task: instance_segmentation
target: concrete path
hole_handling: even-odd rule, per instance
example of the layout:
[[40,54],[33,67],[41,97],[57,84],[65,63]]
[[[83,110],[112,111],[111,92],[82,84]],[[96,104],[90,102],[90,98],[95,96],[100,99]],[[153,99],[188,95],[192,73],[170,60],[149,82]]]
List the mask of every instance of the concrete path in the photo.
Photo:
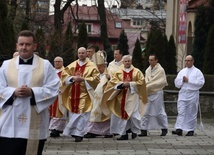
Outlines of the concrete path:
[[207,119],[203,120],[204,131],[199,129],[201,126],[199,121],[198,125],[198,129],[195,131],[195,135],[192,137],[188,137],[184,135],[187,133],[183,133],[183,136],[172,135],[171,132],[174,128],[175,119],[169,119],[169,131],[167,136],[163,137],[159,136],[161,131],[155,130],[149,131],[149,135],[146,137],[138,137],[134,140],[130,139],[126,141],[117,141],[116,138],[118,137],[110,138],[106,138],[100,137],[89,139],[84,138],[83,141],[78,143],[74,142],[74,138],[61,135],[61,137],[57,138],[48,138],[44,150],[43,155],[214,155],[214,119]]

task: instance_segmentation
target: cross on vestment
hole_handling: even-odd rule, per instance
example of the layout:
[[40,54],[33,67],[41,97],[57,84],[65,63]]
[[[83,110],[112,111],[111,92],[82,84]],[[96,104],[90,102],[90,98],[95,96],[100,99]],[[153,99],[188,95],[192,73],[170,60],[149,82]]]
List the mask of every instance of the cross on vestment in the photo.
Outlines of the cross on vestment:
[[124,81],[126,82],[130,82],[131,80],[130,76],[128,75],[126,76]]
[[83,77],[81,76],[83,76],[83,72],[81,68],[78,68],[78,69],[75,74],[77,76]]
[[98,114],[99,115],[102,114],[98,111],[96,109],[93,113],[93,114],[96,118]]
[[27,117],[25,114],[21,114],[20,116],[19,114],[18,120],[22,123],[26,123],[28,118]]
[[93,97],[97,100],[102,99],[97,95],[96,95]]

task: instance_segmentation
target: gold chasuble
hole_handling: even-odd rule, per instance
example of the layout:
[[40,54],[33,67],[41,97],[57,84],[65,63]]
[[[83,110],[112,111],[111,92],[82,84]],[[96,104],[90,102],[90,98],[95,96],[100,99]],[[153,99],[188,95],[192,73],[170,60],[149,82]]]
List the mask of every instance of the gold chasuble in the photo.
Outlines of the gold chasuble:
[[[99,82],[99,73],[97,68],[96,65],[87,58],[82,66],[79,65],[79,60],[74,61],[74,62],[69,65],[63,70],[61,78],[62,82],[62,86],[61,87],[64,91],[62,94],[62,101],[63,106],[67,108],[70,112],[75,113],[83,113],[91,111],[92,107],[92,98],[94,90]],[[82,82],[74,82],[68,85],[66,85],[66,79],[73,76],[80,76],[82,77],[86,80]]]
[[[147,97],[145,81],[144,77],[142,73],[139,69],[135,68],[131,65],[130,70],[127,74],[125,67],[124,69],[124,67],[119,71],[114,74],[113,75],[106,88],[104,94],[102,102],[101,103],[104,110],[106,106],[110,109],[113,114],[120,118],[125,120],[129,119],[133,112],[136,105],[137,99],[139,96],[138,110],[141,116],[143,116],[145,109],[145,108],[147,101]],[[115,89],[115,86],[124,82],[129,82],[131,87],[127,88],[119,89]],[[110,115],[109,111],[102,110],[105,115]],[[131,88],[134,89],[134,94],[131,89]]]
[[[61,90],[59,89],[60,92],[55,101],[49,108],[50,116],[51,118],[55,117],[58,118],[62,118],[64,115],[66,111],[64,107],[63,107],[61,103],[62,103],[62,99],[61,94],[63,90]],[[64,68],[64,66],[62,66],[57,74],[58,74],[59,78],[61,78],[61,75]]]

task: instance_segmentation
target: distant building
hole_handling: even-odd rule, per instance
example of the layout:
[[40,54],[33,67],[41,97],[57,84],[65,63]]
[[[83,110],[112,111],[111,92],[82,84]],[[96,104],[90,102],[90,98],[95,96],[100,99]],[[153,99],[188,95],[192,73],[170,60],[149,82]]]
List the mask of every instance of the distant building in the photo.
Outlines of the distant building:
[[174,35],[175,42],[177,49],[177,63],[178,71],[182,69],[184,67],[185,63],[184,64],[185,56],[188,54],[192,52],[192,48],[194,39],[194,33],[195,29],[194,25],[196,13],[196,8],[200,5],[208,5],[209,1],[210,0],[168,0],[167,3],[167,9],[166,30],[166,34],[169,39],[170,35]]
[[165,8],[166,0],[121,0],[121,4],[120,8],[138,8],[150,10],[163,10]]
[[[72,9],[67,9],[64,15],[64,18],[63,31],[65,31],[67,27],[67,22],[71,21],[72,26],[75,38],[76,37],[78,36],[78,25],[83,22],[85,22],[88,34],[88,44],[92,44],[96,45],[100,47],[100,49],[103,49],[103,46],[100,31],[100,20],[96,6],[88,6],[84,5],[82,6],[78,6],[78,19],[76,13],[75,15],[75,12],[73,17],[71,11],[76,12],[77,6],[75,5],[70,7]],[[108,37],[113,50],[114,49],[118,46],[117,45],[121,31],[123,30],[126,32],[128,39],[128,44],[133,46],[130,47],[130,54],[132,54],[133,47],[134,44],[137,38],[140,38],[140,29],[136,29],[132,27],[129,23],[121,19],[116,15],[110,11],[106,9],[106,18]],[[53,15],[50,16],[52,21],[53,23]]]
[[[145,44],[147,40],[148,34],[148,33],[150,30],[150,21],[157,22],[159,26],[165,30],[166,15],[166,11],[164,10],[154,10],[154,11],[142,9],[121,8],[112,8],[109,10],[115,14],[117,14],[120,18],[129,23],[129,25],[139,31],[140,35],[140,40],[143,47],[145,47]],[[131,48],[134,48],[132,45]]]
[[[29,3],[29,7],[30,15],[35,17],[48,16],[49,12],[49,8],[50,0],[30,0]],[[18,6],[25,9],[27,6],[28,8],[27,3],[29,1],[23,0],[18,0],[17,3],[18,4],[19,4]]]

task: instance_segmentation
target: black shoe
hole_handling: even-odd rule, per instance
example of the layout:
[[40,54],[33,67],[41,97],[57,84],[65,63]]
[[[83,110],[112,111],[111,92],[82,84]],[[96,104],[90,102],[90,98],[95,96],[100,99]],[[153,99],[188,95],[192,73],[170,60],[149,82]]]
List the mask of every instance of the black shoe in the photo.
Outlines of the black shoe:
[[83,137],[77,136],[75,138],[75,142],[81,142],[83,139]]
[[147,135],[147,130],[141,130],[141,134],[137,135],[140,137],[148,136]]
[[104,138],[113,138],[113,135],[105,135]]
[[114,133],[113,135],[114,137],[120,134],[116,134]]
[[129,129],[125,132],[128,133],[132,133],[131,129]]
[[50,137],[54,137],[55,138],[56,137],[60,137],[60,132],[59,131],[54,129],[54,130],[51,131],[50,136]]
[[90,133],[86,133],[88,134],[84,135],[84,138],[96,138],[97,134]]
[[176,129],[176,131],[172,131],[172,134],[175,134],[179,136],[182,136],[182,130],[180,129]]
[[193,136],[194,135],[194,131],[190,131],[185,135],[188,136]]
[[168,131],[167,129],[162,129],[162,132],[160,136],[167,136],[165,135],[169,132]]
[[61,134],[63,133],[63,131],[56,130]]
[[124,135],[123,135],[119,138],[116,139],[118,140],[128,140],[128,134]]
[[137,136],[137,134],[132,132],[132,139],[135,139]]

